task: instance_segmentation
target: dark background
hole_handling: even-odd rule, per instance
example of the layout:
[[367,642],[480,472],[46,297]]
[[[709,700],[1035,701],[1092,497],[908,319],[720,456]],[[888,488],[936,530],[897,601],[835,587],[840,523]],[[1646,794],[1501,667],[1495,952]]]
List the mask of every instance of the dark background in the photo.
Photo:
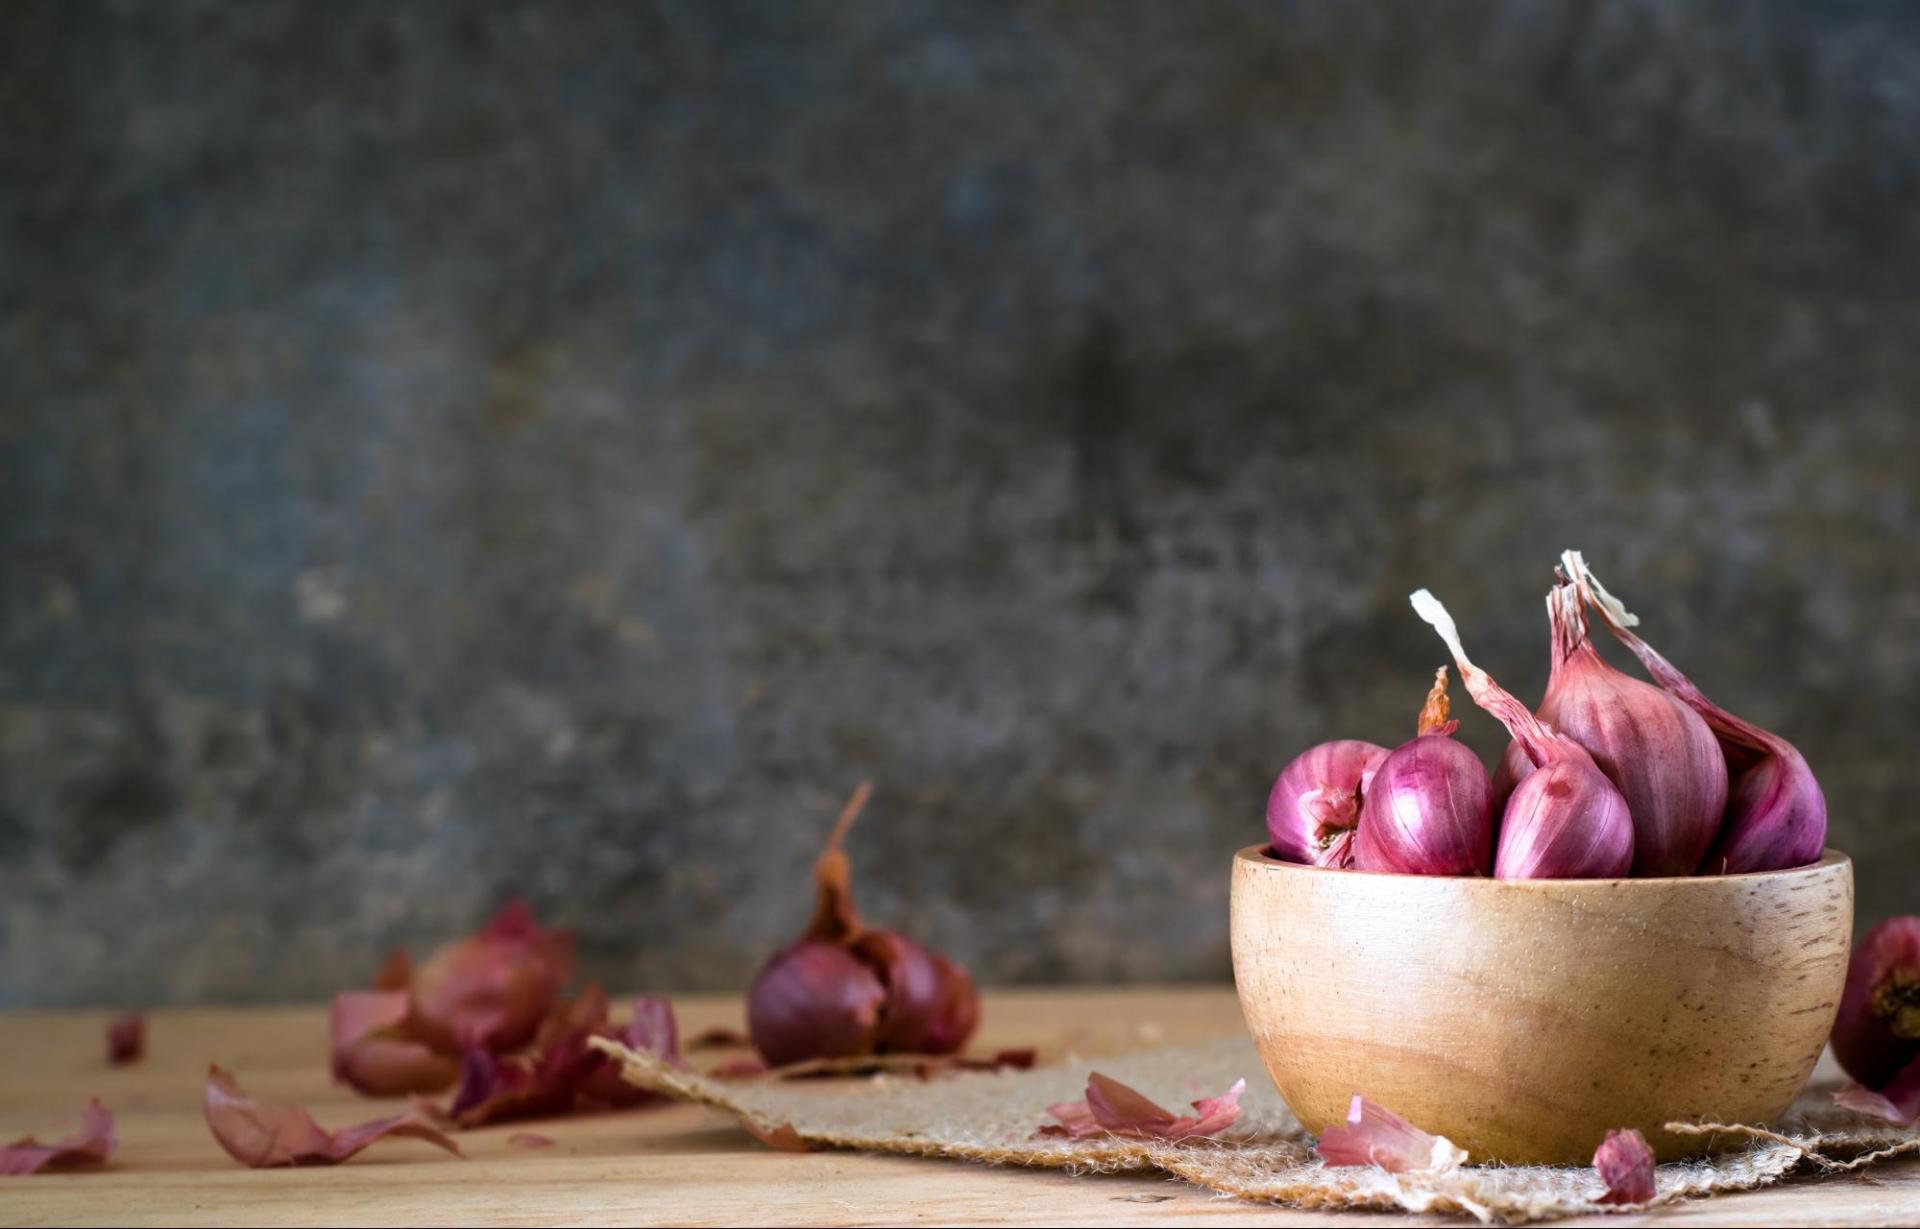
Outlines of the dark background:
[[[1450,602],[1482,664],[1530,700],[1545,682],[1544,594],[1557,550],[1580,545],[1661,647],[1720,701],[1797,741],[1825,782],[1835,843],[1860,859],[1861,920],[1916,907],[1919,670],[1920,10],[1897,4],[926,5],[91,4],[54,2],[0,10],[0,1003],[310,998],[366,978],[387,947],[464,931],[512,892],[581,933],[589,971],[622,986],[736,988],[806,912],[805,867],[847,789],[869,775],[879,790],[852,847],[867,912],[955,952],[989,981],[1225,978],[1228,855],[1261,837],[1266,785],[1295,750],[1329,736],[1403,737],[1442,650],[1404,601],[1423,583]],[[1471,710],[1465,730],[1489,757],[1504,739]]]

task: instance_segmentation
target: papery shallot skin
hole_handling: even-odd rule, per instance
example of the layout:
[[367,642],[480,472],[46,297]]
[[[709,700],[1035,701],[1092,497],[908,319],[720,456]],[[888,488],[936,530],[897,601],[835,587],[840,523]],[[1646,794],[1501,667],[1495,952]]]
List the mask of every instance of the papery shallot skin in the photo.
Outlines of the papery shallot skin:
[[802,939],[771,958],[756,978],[748,994],[748,1027],[755,1046],[767,1063],[775,1067],[817,1058],[839,1058],[872,1053],[878,1043],[881,1016],[888,992],[876,974],[845,947],[824,940]]
[[407,1033],[440,1053],[457,1053],[476,1047],[499,1053],[517,1049],[533,1038],[562,985],[573,975],[574,943],[572,932],[541,929],[523,901],[506,905],[481,932],[438,949],[412,976]]
[[44,1145],[30,1135],[0,1147],[0,1176],[17,1176],[81,1166],[99,1165],[107,1161],[115,1151],[116,1141],[113,1113],[97,1098],[92,1098],[82,1112],[79,1129],[66,1139]]
[[1854,952],[1830,1041],[1837,1059],[1846,1072],[1868,1089],[1883,1090],[1910,1069],[1920,1065],[1920,917],[1906,916],[1885,920],[1868,932]]
[[368,1096],[392,1096],[436,1092],[453,1084],[460,1074],[460,1060],[436,1052],[423,1043],[408,1038],[401,1032],[409,1011],[409,994],[403,991],[349,991],[336,996],[329,1015],[329,1038],[333,1078]]
[[1445,1137],[1426,1132],[1395,1113],[1357,1093],[1351,1100],[1346,1122],[1323,1130],[1314,1150],[1329,1166],[1376,1166],[1390,1173],[1453,1170],[1468,1160],[1468,1154]]
[[1345,866],[1350,862],[1352,833],[1359,820],[1364,792],[1375,771],[1389,754],[1388,749],[1363,740],[1333,740],[1307,748],[1285,766],[1271,789],[1267,807],[1267,824],[1273,856],[1286,861],[1317,866]]
[[1604,1204],[1637,1205],[1652,1201],[1657,1193],[1654,1152],[1638,1129],[1612,1130],[1595,1152],[1593,1166],[1607,1188],[1599,1202]]
[[1374,774],[1365,794],[1360,823],[1353,844],[1353,868],[1364,871],[1436,875],[1486,875],[1492,858],[1493,822],[1490,782],[1486,768],[1468,747],[1446,734],[1426,734],[1390,752]]

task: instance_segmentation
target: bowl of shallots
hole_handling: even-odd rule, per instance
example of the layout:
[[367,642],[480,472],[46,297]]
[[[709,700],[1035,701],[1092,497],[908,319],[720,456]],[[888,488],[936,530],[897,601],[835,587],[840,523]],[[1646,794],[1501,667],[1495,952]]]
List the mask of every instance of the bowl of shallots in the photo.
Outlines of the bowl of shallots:
[[[1513,742],[1493,772],[1454,737],[1443,667],[1406,742],[1394,749],[1351,738],[1305,749],[1279,773],[1268,802],[1268,840],[1236,854],[1231,891],[1233,964],[1244,1015],[1269,1074],[1305,1127],[1317,1133],[1344,1121],[1358,1096],[1462,1147],[1476,1163],[1586,1163],[1612,1130],[1639,1129],[1662,1160],[1702,1152],[1712,1135],[1668,1130],[1669,1124],[1776,1122],[1803,1086],[1829,1037],[1845,981],[1853,917],[1852,863],[1825,847],[1825,799],[1805,760],[1787,740],[1720,709],[1633,630],[1639,622],[1569,550],[1548,599],[1552,673],[1545,698],[1531,710],[1469,661],[1449,612],[1425,589],[1412,596],[1416,612],[1437,630],[1475,703],[1507,728]],[[1588,637],[1595,621],[1626,646],[1654,681],[1641,681],[1607,664]]]

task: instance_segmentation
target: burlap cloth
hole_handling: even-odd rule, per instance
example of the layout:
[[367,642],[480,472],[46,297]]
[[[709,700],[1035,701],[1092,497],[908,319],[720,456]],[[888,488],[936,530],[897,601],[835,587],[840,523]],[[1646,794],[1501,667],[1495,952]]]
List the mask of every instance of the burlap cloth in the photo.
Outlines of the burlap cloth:
[[[1307,1208],[1466,1213],[1485,1221],[1519,1222],[1622,1209],[1595,1202],[1605,1191],[1592,1168],[1473,1166],[1448,1172],[1392,1175],[1373,1168],[1329,1168],[1314,1158],[1310,1139],[1268,1080],[1249,1040],[1242,1035],[1195,1046],[1161,1049],[1018,1072],[952,1074],[925,1080],[907,1074],[813,1081],[721,1080],[667,1067],[656,1056],[597,1039],[595,1043],[621,1061],[625,1078],[636,1085],[733,1113],[750,1131],[772,1141],[1099,1172],[1159,1170],[1222,1194]],[[1768,1185],[1797,1170],[1846,1171],[1901,1154],[1920,1154],[1920,1130],[1898,1128],[1833,1107],[1831,1079],[1816,1078],[1775,1131],[1736,1126],[1700,1130],[1747,1137],[1750,1145],[1705,1159],[1658,1166],[1656,1203]],[[1035,1136],[1050,1104],[1081,1099],[1092,1066],[1180,1112],[1196,1097],[1220,1093],[1243,1076],[1248,1082],[1239,1123],[1219,1138],[1175,1143],[1114,1138],[1071,1140]]]

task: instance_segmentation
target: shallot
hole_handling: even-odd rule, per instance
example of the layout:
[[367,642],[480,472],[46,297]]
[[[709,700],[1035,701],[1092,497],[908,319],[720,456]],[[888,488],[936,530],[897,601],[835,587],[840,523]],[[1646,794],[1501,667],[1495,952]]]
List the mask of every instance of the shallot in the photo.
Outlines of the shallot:
[[961,1049],[978,1023],[979,1001],[973,980],[964,968],[894,932],[866,928],[855,909],[850,888],[850,865],[841,843],[871,794],[871,785],[862,782],[844,809],[814,867],[817,890],[815,913],[803,937],[770,958],[755,979],[748,996],[748,1026],[754,1044],[767,1063],[777,1066],[818,1058],[841,1058],[888,1052],[947,1053]]
[[1632,867],[1634,831],[1626,801],[1579,743],[1554,731],[1467,658],[1452,617],[1431,593],[1422,588],[1409,599],[1420,617],[1434,627],[1451,652],[1469,692],[1477,704],[1503,723],[1537,769],[1514,787],[1501,823],[1494,865],[1495,878],[1601,878],[1625,876]]
[[1446,667],[1441,666],[1419,718],[1416,737],[1390,753],[1377,768],[1366,791],[1358,830],[1353,840],[1353,867],[1363,871],[1437,875],[1486,875],[1490,865],[1493,843],[1493,816],[1488,772],[1475,754],[1451,736],[1458,723],[1449,719]]
[[1369,742],[1348,739],[1325,742],[1306,749],[1285,766],[1272,787],[1267,804],[1267,826],[1273,855],[1288,862],[1343,868],[1351,863],[1354,832],[1359,820],[1364,792],[1389,750]]
[[[1555,730],[1581,744],[1625,799],[1634,827],[1634,875],[1679,876],[1693,873],[1716,835],[1729,793],[1726,762],[1707,722],[1671,693],[1622,673],[1602,659],[1590,641],[1578,587],[1564,580],[1547,597],[1552,643],[1550,679],[1536,715]],[[1509,747],[1501,765],[1503,780],[1517,784],[1533,767],[1517,742]]]
[[1868,932],[1853,954],[1831,1038],[1836,1060],[1863,1088],[1844,1091],[1838,1098],[1844,1105],[1893,1120],[1911,1122],[1920,1117],[1920,917],[1908,916],[1885,920]]
[[1827,812],[1824,795],[1801,753],[1784,739],[1716,706],[1684,675],[1630,629],[1640,621],[1594,577],[1578,550],[1562,554],[1564,570],[1612,633],[1631,650],[1659,684],[1699,714],[1716,737],[1735,777],[1719,834],[1699,866],[1699,872],[1736,874],[1792,868],[1819,860],[1826,842]]

